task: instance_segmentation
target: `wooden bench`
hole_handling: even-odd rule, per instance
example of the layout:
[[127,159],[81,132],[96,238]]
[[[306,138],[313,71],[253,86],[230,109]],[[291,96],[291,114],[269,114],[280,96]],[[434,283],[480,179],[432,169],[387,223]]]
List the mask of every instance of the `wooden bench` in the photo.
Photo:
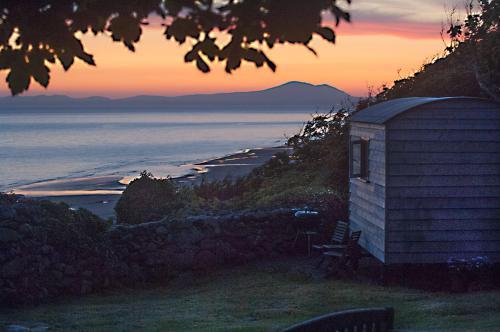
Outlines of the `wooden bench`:
[[328,314],[311,319],[292,326],[281,332],[385,332],[393,330],[394,314],[393,308],[365,308],[363,309],[355,309],[342,311]]

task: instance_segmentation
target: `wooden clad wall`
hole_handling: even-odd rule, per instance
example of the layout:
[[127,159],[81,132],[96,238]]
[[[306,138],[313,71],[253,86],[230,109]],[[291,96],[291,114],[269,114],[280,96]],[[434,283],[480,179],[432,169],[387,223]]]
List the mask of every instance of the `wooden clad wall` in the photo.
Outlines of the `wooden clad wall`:
[[387,210],[386,249],[386,263],[443,263],[450,257],[463,258],[485,255],[493,260],[500,261],[500,105],[480,100],[450,100],[428,104],[403,113],[387,123],[387,169],[386,206]]
[[351,138],[354,136],[369,139],[369,163],[368,167],[369,177],[369,182],[365,182],[359,179],[350,178],[350,202],[349,206],[350,220],[350,226],[351,230],[362,230],[362,235],[359,243],[373,255],[384,263],[385,203],[385,127],[380,125],[368,124],[355,122],[351,124]]

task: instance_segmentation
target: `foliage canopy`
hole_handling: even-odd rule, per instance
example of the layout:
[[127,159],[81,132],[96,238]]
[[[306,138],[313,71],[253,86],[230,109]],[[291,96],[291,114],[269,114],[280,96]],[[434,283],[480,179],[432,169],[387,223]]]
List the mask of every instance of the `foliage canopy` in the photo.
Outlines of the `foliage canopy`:
[[[185,54],[184,61],[194,63],[203,72],[210,72],[209,64],[217,60],[225,63],[225,70],[229,73],[239,68],[243,61],[254,63],[257,67],[268,66],[272,71],[276,70],[276,65],[265,53],[265,47],[271,48],[276,44],[290,43],[302,45],[315,52],[309,45],[314,34],[332,43],[335,43],[335,33],[324,17],[333,17],[337,25],[342,21],[350,21],[350,15],[337,4],[337,0],[219,0],[74,0],[47,0],[27,1],[5,0],[0,2],[0,69],[9,71],[6,80],[12,94],[18,94],[28,89],[32,79],[44,87],[48,86],[50,78],[49,65],[59,62],[65,70],[70,69],[76,58],[90,65],[95,65],[94,57],[86,51],[80,35],[90,32],[96,35],[106,35],[133,51],[140,40],[143,28],[154,16],[162,19],[166,39],[172,39],[181,45],[188,40],[193,44],[191,50]],[[351,0],[339,0],[347,4]]]

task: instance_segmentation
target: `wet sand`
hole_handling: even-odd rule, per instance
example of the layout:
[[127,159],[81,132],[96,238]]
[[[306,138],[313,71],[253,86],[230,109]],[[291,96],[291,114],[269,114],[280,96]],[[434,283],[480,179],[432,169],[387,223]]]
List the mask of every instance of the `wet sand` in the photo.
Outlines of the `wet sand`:
[[[134,177],[123,177],[112,175],[87,178],[54,180],[31,184],[16,189],[15,193],[38,199],[46,199],[56,202],[64,202],[73,208],[85,208],[106,219],[115,217],[114,207],[126,185]],[[289,151],[289,147],[278,147],[251,149],[241,152],[191,165],[191,173],[174,179],[180,184],[185,185],[199,184],[204,177],[206,181],[221,180],[228,176],[234,178],[247,175],[255,168],[262,165],[278,152]]]

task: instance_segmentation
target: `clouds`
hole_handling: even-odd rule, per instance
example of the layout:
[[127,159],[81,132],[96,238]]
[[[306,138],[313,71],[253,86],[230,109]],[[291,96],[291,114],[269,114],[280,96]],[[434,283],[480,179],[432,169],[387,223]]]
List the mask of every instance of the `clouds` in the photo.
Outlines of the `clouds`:
[[447,8],[461,7],[464,0],[422,0],[416,1],[386,0],[377,0],[373,1],[365,0],[355,0],[351,8],[353,18],[363,22],[393,23],[395,22],[436,24],[440,24],[445,16]]
[[438,38],[443,22],[446,22],[446,16],[450,9],[455,8],[461,10],[465,4],[465,0],[357,0],[353,0],[352,4],[348,9],[352,16],[353,23],[349,26],[340,27],[341,32],[347,34],[386,34],[409,38]]

